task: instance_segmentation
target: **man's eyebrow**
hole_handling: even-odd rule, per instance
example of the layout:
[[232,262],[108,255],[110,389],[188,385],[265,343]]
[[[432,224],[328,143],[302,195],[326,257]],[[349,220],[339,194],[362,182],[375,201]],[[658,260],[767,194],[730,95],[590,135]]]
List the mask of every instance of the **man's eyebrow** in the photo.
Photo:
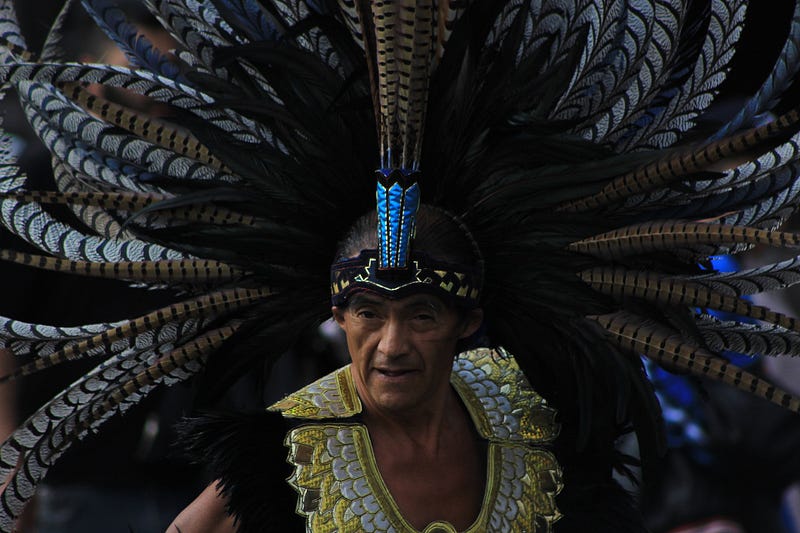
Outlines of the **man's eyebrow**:
[[444,306],[440,300],[434,297],[426,295],[421,295],[416,297],[407,302],[406,307],[410,308],[417,307],[427,307],[431,308],[435,310],[441,310]]

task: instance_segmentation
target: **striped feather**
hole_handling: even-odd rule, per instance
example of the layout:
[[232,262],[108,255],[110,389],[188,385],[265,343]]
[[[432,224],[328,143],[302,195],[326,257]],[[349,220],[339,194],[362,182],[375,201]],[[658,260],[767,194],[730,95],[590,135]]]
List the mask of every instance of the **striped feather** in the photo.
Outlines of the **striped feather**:
[[788,186],[793,180],[800,157],[800,134],[794,134],[792,138],[776,147],[766,151],[757,158],[745,162],[732,169],[716,174],[713,179],[684,181],[680,185],[681,190],[661,189],[652,193],[636,195],[627,199],[624,204],[624,209],[639,209],[644,208],[658,212],[660,217],[669,212],[671,206],[678,205],[680,210],[673,211],[672,218],[695,216],[702,218],[714,217],[761,200]]
[[108,263],[83,261],[73,261],[0,249],[0,260],[7,261],[40,269],[98,278],[115,279],[130,281],[176,284],[197,283],[209,283],[216,284],[238,280],[245,273],[220,261],[194,259],[190,260],[173,260],[132,262],[128,261]]
[[762,198],[743,209],[733,212],[726,213],[718,219],[720,223],[731,224],[744,224],[756,227],[773,230],[784,224],[789,217],[797,211],[798,198],[800,194],[800,181],[791,178],[797,176],[796,172],[800,169],[800,161],[792,163],[782,170],[782,176],[789,180],[789,184],[770,195]]
[[660,251],[682,250],[700,244],[747,244],[794,248],[800,247],[800,234],[768,231],[749,227],[677,220],[668,220],[644,223],[626,227],[590,237],[570,244],[568,249],[606,259],[617,258],[632,255]]
[[[36,134],[59,162],[58,166],[53,166],[56,179],[66,179],[65,172],[70,172],[70,178],[81,181],[87,190],[98,191],[117,191],[122,190],[150,194],[165,194],[164,190],[151,183],[157,176],[138,167],[99,151],[77,139],[64,135],[55,128],[51,127],[46,118],[30,106],[25,106],[25,113]],[[59,168],[63,165],[64,169]]]
[[202,205],[159,209],[156,203],[168,201],[168,197],[155,194],[144,194],[132,192],[88,192],[80,191],[76,192],[36,191],[17,190],[4,193],[0,192],[0,198],[13,199],[19,202],[33,202],[41,204],[50,204],[76,206],[90,206],[99,207],[103,209],[131,213],[135,213],[148,207],[152,206],[157,209],[156,213],[162,213],[166,217],[185,221],[200,222],[217,225],[224,225],[233,224],[251,226],[256,224],[254,217],[241,214],[231,210],[213,205]]
[[143,70],[135,70],[120,66],[111,65],[69,63],[65,64],[51,63],[18,63],[12,66],[0,66],[0,80],[16,84],[18,82],[38,82],[56,85],[69,82],[94,83],[129,90],[151,99],[187,110],[205,120],[211,125],[231,135],[236,139],[246,143],[257,144],[263,142],[273,145],[273,135],[266,127],[229,109],[212,105],[216,102],[213,97],[177,81]]
[[[376,33],[377,90],[380,113],[381,161],[384,168],[418,169],[422,142],[422,133],[427,101],[427,89],[435,50],[433,30],[435,24],[432,0],[417,2],[406,0],[398,2],[379,0],[371,6]],[[409,9],[410,5],[415,5],[415,9]]]
[[120,132],[115,128],[92,116],[85,111],[72,104],[52,87],[34,83],[22,82],[19,88],[20,98],[49,119],[50,125],[65,135],[70,135],[115,157],[155,174],[182,180],[195,180],[229,182],[237,181],[235,177],[227,173],[212,169],[172,150],[162,148],[150,142]]
[[67,361],[84,358],[87,351],[100,347],[105,347],[119,340],[134,337],[152,328],[183,319],[225,314],[251,305],[269,296],[270,292],[266,289],[227,289],[214,292],[162,308],[132,320],[127,321],[116,327],[58,350],[47,356],[22,365],[13,373],[0,377],[0,382],[8,381],[40,371]]
[[580,212],[609,205],[639,193],[646,192],[690,176],[694,173],[703,172],[714,164],[736,156],[758,147],[768,140],[797,128],[800,121],[800,111],[791,110],[768,124],[735,135],[727,139],[707,144],[698,149],[681,151],[615,179],[594,195],[563,204],[559,209],[569,212]]
[[[69,205],[70,210],[89,228],[96,234],[105,238],[129,240],[137,238],[130,230],[124,228],[120,220],[111,213],[95,206]],[[52,167],[54,180],[58,189],[67,193],[74,192],[82,192],[88,189],[85,182],[76,177],[68,167],[55,157],[52,157]]]
[[152,143],[204,164],[212,168],[227,173],[231,173],[194,135],[177,130],[174,126],[163,120],[156,118],[144,116],[131,109],[90,93],[83,86],[76,84],[67,84],[62,88],[67,98],[106,121],[122,128]]
[[[15,356],[46,359],[58,351],[106,332],[125,325],[126,320],[108,323],[100,323],[66,327],[28,323],[0,317],[0,345],[11,350]],[[108,357],[132,350],[141,351],[152,348],[157,340],[166,336],[176,336],[178,331],[184,331],[189,337],[208,324],[209,318],[190,318],[152,326],[147,330],[134,337],[120,338],[106,345],[100,345],[84,352],[83,358],[103,356]]]
[[612,341],[621,348],[634,353],[641,354],[670,370],[688,373],[726,383],[795,412],[800,412],[800,399],[756,376],[735,366],[688,341],[679,334],[628,313],[615,313],[608,315],[586,317],[595,321],[608,331]]
[[[42,209],[40,205],[29,203],[19,203],[12,200],[0,200],[0,219],[5,227],[30,244],[52,255],[78,261],[116,262],[121,261],[150,261],[164,259],[183,259],[189,256],[176,250],[172,250],[157,244],[134,239],[128,240],[110,239],[87,235],[59,221]],[[13,181],[0,182],[0,190],[6,191],[13,186]]]
[[601,293],[618,299],[629,298],[636,298],[661,305],[710,309],[732,313],[741,316],[774,324],[790,330],[800,331],[800,321],[785,314],[773,311],[765,307],[751,304],[740,299],[715,292],[699,284],[679,278],[643,271],[635,271],[622,268],[608,267],[598,267],[580,272],[578,276],[593,289]]
[[[0,531],[12,531],[13,523],[37,484],[56,460],[73,444],[84,437],[114,415],[125,411],[143,399],[160,383],[169,385],[186,379],[199,371],[206,357],[223,343],[235,331],[236,326],[230,325],[207,333],[173,349],[167,344],[161,352],[154,352],[158,358],[141,370],[141,364],[134,364],[130,369],[118,365],[102,365],[88,376],[70,387],[35,414],[0,449],[4,475],[13,474],[8,487],[2,496],[3,520],[0,524]],[[42,432],[42,424],[46,424],[47,430]],[[21,463],[24,467],[16,468]]]

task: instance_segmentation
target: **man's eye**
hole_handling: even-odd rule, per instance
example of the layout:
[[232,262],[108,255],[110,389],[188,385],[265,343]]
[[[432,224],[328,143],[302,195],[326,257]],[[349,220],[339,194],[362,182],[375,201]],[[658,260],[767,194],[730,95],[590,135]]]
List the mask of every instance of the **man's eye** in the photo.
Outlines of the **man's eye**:
[[431,321],[435,319],[434,315],[421,313],[417,314],[414,318],[417,320],[426,321]]
[[377,318],[377,314],[375,312],[368,310],[360,310],[356,312],[356,316],[360,318],[367,319],[372,319]]

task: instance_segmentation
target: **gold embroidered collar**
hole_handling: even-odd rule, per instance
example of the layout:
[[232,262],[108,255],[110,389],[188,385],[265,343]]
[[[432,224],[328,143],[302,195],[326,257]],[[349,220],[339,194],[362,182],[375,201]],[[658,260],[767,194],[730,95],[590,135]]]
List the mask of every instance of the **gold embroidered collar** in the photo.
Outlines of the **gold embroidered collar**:
[[[554,499],[561,487],[560,470],[551,453],[536,446],[550,442],[559,434],[554,412],[532,388],[513,358],[503,350],[479,349],[460,354],[454,364],[451,382],[467,409],[480,435],[488,441],[486,483],[481,513],[467,532],[548,532],[559,516]],[[296,466],[289,483],[299,492],[297,511],[307,519],[307,531],[345,531],[416,532],[402,516],[379,473],[366,426],[347,420],[363,410],[348,365],[288,396],[269,408],[287,417],[313,422],[294,429],[286,437],[290,463]],[[453,527],[445,522],[433,522],[422,533],[455,533]]]

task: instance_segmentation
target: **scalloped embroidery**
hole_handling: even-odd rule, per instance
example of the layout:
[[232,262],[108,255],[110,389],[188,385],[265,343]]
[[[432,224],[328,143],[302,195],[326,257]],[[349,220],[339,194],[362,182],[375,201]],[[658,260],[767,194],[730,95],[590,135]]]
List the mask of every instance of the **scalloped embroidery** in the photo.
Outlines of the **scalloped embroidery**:
[[[531,387],[512,357],[502,350],[479,349],[462,353],[455,362],[451,381],[468,410],[480,434],[488,440],[486,483],[481,513],[467,532],[548,532],[560,515],[555,505],[555,497],[561,488],[561,472],[553,455],[546,450],[529,444],[541,444],[552,441],[558,434],[555,413]],[[290,450],[288,460],[296,468],[288,482],[298,491],[297,513],[306,518],[308,532],[418,532],[406,522],[380,476],[366,427],[360,424],[335,421],[356,415],[362,409],[347,365],[269,407],[288,417],[315,421],[294,429],[287,434],[285,441]],[[454,527],[446,522],[438,521],[428,525],[421,533],[455,533]]]

